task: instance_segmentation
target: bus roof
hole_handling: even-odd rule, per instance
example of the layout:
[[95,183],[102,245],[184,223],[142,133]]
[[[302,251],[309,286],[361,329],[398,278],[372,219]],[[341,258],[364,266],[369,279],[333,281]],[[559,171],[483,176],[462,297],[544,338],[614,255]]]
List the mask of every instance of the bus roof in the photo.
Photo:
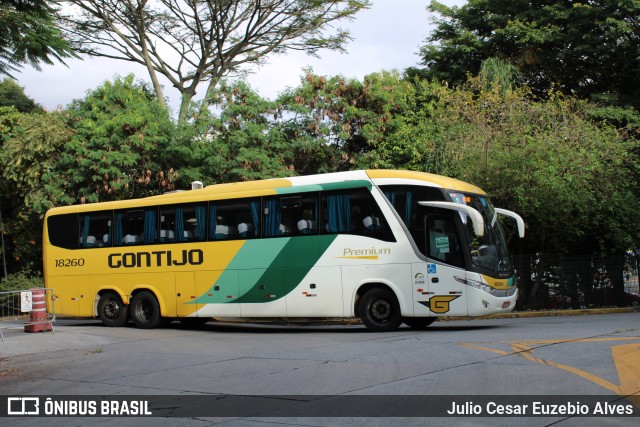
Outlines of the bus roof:
[[[138,206],[151,206],[160,204],[196,202],[204,198],[208,200],[265,196],[295,192],[328,190],[344,188],[365,187],[371,187],[371,182],[377,185],[388,184],[408,184],[412,181],[420,181],[425,185],[484,195],[486,193],[480,188],[460,180],[423,172],[399,170],[360,170],[352,171],[251,181],[208,185],[201,189],[185,191],[177,191],[139,199],[132,199],[100,203],[99,210],[119,209]],[[56,213],[64,213],[92,211],[97,209],[95,202],[83,205],[77,205],[54,208]]]
[[377,184],[388,183],[392,183],[392,181],[411,180],[423,181],[425,184],[437,187],[482,195],[486,195],[485,191],[476,186],[460,180],[439,175],[423,172],[403,170],[367,170],[366,172],[371,179]]

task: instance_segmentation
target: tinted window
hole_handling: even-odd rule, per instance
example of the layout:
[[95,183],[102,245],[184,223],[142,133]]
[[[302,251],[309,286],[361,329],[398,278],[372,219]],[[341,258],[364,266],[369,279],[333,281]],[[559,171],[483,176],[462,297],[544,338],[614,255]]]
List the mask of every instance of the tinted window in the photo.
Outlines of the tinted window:
[[244,239],[258,237],[260,236],[260,199],[238,199],[227,201],[215,201],[210,203],[209,207],[210,211],[209,216],[209,240]]
[[206,240],[207,214],[207,207],[205,203],[196,204],[163,206],[160,207],[160,219],[159,242],[162,243],[181,242],[198,241]]
[[353,189],[351,190],[334,191],[324,193],[322,198],[323,216],[323,225],[322,232],[326,234],[343,233],[359,234],[374,237],[382,240],[395,241],[387,222],[370,192],[365,189]]
[[77,232],[78,228],[78,214],[65,214],[63,215],[53,215],[48,217],[47,222],[47,227],[49,235],[49,240],[52,245],[68,249],[73,249],[78,248],[78,236]]
[[444,201],[445,197],[440,189],[432,187],[399,185],[388,185],[384,186],[380,186],[384,194],[391,203],[400,217],[405,223],[408,229],[418,228],[421,229],[424,227],[423,218],[418,212],[420,208],[418,204],[419,201]]
[[317,193],[292,195],[265,198],[264,207],[264,237],[270,237],[300,235],[310,235],[318,233],[318,200]]
[[96,247],[111,246],[111,235],[112,211],[105,211],[107,212],[79,213],[79,236],[78,240],[80,248],[89,248]]

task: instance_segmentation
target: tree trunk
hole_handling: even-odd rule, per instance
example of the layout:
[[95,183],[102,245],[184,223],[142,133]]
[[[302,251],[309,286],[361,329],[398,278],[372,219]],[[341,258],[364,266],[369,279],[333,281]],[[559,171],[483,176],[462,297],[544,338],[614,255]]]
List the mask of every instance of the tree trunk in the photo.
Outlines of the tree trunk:
[[179,126],[186,124],[188,117],[189,112],[189,108],[193,95],[184,91],[182,94],[180,107],[178,121]]
[[213,76],[209,82],[201,107],[200,106],[199,116],[203,116],[206,115],[209,105],[210,107],[211,102],[210,102],[214,91],[220,80],[220,76]]

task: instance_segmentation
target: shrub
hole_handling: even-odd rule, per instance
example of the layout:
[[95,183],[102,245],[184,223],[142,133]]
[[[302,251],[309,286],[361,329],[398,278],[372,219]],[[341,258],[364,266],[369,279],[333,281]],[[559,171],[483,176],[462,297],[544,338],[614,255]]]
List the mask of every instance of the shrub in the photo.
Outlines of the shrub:
[[16,273],[8,275],[8,276],[0,281],[0,291],[27,290],[33,288],[43,287],[44,285],[43,278],[37,273],[26,270],[23,270]]

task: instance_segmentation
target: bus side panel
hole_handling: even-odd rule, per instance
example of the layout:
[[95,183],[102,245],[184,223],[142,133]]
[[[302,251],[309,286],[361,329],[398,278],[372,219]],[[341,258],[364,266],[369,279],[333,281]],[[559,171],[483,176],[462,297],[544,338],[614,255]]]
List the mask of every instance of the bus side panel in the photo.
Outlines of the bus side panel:
[[469,316],[467,304],[468,296],[468,286],[455,278],[466,279],[466,271],[461,268],[439,263],[429,263],[428,268],[428,276],[429,298],[428,302],[430,310],[436,315],[459,316]]
[[345,316],[354,316],[354,306],[357,290],[363,285],[377,283],[386,285],[395,293],[403,316],[413,316],[413,311],[411,297],[412,293],[411,264],[368,264],[364,265],[342,266],[342,277],[345,306]]
[[175,275],[176,317],[191,317],[196,316],[197,306],[195,303],[197,296],[196,291],[195,276],[194,272],[176,272]]
[[54,293],[55,303],[54,307],[56,315],[77,317],[82,315],[87,316],[92,316],[92,313],[82,314],[80,312],[80,308],[81,294],[79,290],[79,278],[84,277],[85,276],[49,276],[47,282],[47,287],[52,288]]
[[238,270],[228,270],[221,271],[195,271],[196,285],[196,289],[199,296],[195,301],[198,310],[197,317],[240,317],[240,304],[236,302],[239,297]]
[[242,317],[280,317],[286,315],[286,301],[284,297],[286,293],[284,281],[284,270],[279,268],[273,268],[271,269],[251,269],[239,271],[239,284],[241,297],[240,311]]
[[[344,316],[341,270],[339,266],[333,267],[315,267],[306,275],[295,289],[286,296],[287,314],[288,317],[340,317]],[[285,277],[288,283],[291,280],[286,277],[296,275],[296,272],[290,269],[285,271]]]

